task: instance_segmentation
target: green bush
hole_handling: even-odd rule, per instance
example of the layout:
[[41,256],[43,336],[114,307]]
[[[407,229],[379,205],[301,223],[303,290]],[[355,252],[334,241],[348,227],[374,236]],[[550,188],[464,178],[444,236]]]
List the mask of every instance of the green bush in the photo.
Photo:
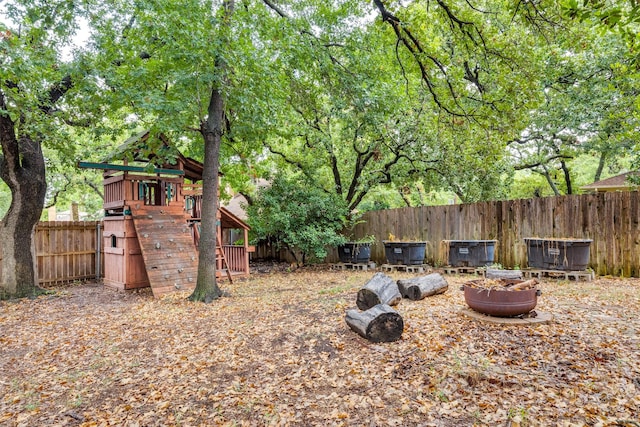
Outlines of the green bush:
[[339,233],[346,224],[347,208],[342,198],[319,189],[316,185],[307,184],[303,178],[293,177],[277,176],[270,187],[265,187],[259,191],[252,205],[247,208],[253,239],[257,241],[266,240],[273,242],[280,248],[288,249],[300,265],[324,259],[327,254],[327,248],[342,244],[347,240]]

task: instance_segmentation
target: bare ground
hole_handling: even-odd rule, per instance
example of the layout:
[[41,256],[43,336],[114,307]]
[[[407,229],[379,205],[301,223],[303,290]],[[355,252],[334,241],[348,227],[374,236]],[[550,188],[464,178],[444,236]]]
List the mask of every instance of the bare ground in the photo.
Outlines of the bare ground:
[[[554,322],[535,326],[504,326],[479,322],[460,314],[465,305],[459,286],[471,276],[447,276],[448,292],[420,301],[403,300],[397,308],[405,320],[405,329],[400,342],[372,344],[351,331],[344,321],[345,310],[355,307],[356,292],[374,273],[354,271],[264,269],[247,280],[221,284],[231,295],[208,305],[189,302],[184,293],[157,300],[147,290],[125,293],[89,283],[56,289],[54,294],[35,299],[0,303],[0,426],[207,426],[211,425],[480,426],[640,426],[640,280],[600,279],[590,282],[544,280],[537,310],[553,314]],[[404,273],[391,273],[393,279],[411,277]]]

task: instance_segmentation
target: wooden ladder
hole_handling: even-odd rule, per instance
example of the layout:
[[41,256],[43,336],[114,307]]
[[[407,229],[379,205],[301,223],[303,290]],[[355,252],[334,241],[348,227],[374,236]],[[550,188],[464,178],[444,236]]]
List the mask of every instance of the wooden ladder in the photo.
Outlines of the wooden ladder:
[[[228,263],[222,247],[217,236],[216,238],[216,271],[219,271],[221,269],[225,269],[227,277],[232,284],[233,282],[232,277]],[[193,223],[194,240],[196,244],[197,251],[199,249],[200,233],[200,223]]]
[[229,266],[226,259],[223,248],[222,247],[218,241],[216,243],[216,262],[217,264],[219,259],[220,261],[220,267],[225,269],[228,278],[231,284],[233,282]]

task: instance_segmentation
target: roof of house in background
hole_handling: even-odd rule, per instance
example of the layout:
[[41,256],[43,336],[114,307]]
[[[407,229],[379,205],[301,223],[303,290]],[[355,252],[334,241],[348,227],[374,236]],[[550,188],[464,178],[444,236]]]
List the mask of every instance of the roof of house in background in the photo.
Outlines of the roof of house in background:
[[628,175],[639,175],[640,173],[639,171],[634,171],[632,172],[628,172],[607,178],[581,187],[583,191],[603,192],[610,191],[623,191],[632,189],[638,187],[627,180]]
[[240,194],[235,194],[230,201],[223,204],[223,207],[227,210],[232,213],[238,218],[244,221],[248,220],[247,219],[247,215],[244,206],[246,206],[247,202],[246,198]]
[[[244,195],[237,193],[233,195],[232,199],[227,202],[223,202],[223,206],[229,211],[239,218],[246,222],[247,218],[246,207],[248,204],[248,202]],[[270,186],[270,181],[263,179],[255,179],[254,184],[258,190],[259,189]]]

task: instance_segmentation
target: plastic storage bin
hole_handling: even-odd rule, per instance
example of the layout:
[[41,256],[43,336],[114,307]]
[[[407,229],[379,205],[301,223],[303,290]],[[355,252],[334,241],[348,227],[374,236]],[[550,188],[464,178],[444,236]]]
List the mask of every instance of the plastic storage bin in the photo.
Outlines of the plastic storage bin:
[[494,264],[494,261],[496,240],[446,240],[445,243],[448,243],[449,252],[448,253],[448,264],[453,267],[479,267]]
[[340,261],[344,263],[364,264],[368,263],[370,259],[371,253],[370,243],[362,243],[348,242],[343,245],[338,246],[338,253]]
[[421,242],[383,241],[385,249],[385,254],[388,264],[401,265],[422,265],[424,262],[426,247],[426,241]]
[[527,246],[527,258],[529,268],[569,271],[579,271],[586,270],[589,262],[590,252],[590,245],[593,240],[587,239],[540,238],[525,238],[524,240]]

